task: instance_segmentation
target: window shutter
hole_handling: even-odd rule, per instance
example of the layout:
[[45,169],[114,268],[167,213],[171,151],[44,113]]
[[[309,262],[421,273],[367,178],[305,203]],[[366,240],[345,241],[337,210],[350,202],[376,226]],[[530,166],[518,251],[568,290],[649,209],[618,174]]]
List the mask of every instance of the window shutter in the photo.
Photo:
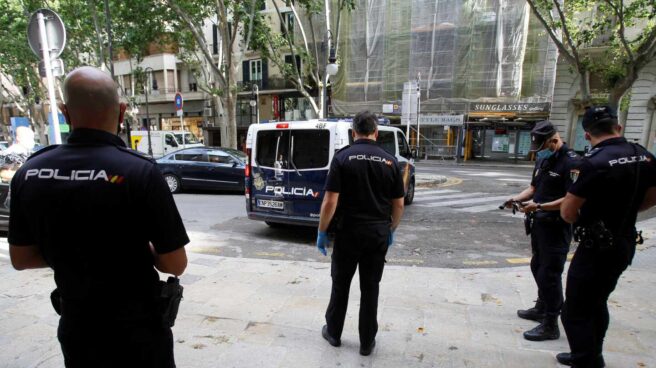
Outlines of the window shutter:
[[244,60],[242,64],[243,78],[243,82],[245,83],[250,81],[250,63],[247,59],[245,62]]
[[213,53],[214,55],[218,54],[218,28],[216,25],[212,25]]
[[263,58],[262,61],[262,89],[267,89],[268,85],[268,62],[266,58]]

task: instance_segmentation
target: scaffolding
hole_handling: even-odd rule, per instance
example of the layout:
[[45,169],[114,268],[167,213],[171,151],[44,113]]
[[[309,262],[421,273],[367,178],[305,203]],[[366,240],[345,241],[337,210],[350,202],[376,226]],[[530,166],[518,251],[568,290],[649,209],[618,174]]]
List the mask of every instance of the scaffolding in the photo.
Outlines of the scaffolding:
[[340,30],[340,74],[333,87],[333,108],[337,114],[352,114],[365,109],[381,111],[383,104],[401,104],[403,84],[421,75],[420,83],[422,112],[466,113],[468,101],[505,101],[550,102],[554,84],[557,50],[532,14],[525,0],[358,0],[355,11],[343,15]]

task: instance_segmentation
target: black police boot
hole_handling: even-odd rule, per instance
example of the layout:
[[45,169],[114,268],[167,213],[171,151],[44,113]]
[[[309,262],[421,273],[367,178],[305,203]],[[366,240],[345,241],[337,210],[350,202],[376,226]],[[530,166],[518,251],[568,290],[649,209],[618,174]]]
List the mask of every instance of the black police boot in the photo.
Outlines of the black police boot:
[[558,324],[556,316],[550,316],[545,318],[541,324],[531,330],[524,332],[524,338],[528,340],[533,341],[555,340],[559,338],[560,336]]
[[371,354],[376,344],[375,339],[374,339],[370,345],[365,347],[366,346],[361,346],[359,351],[360,355],[365,356],[367,356]]
[[538,299],[536,302],[535,306],[529,309],[523,310],[518,310],[517,313],[518,317],[529,320],[532,320],[538,322],[542,322],[545,316],[545,307],[542,301]]
[[328,332],[327,325],[324,325],[322,329],[322,336],[325,340],[329,342],[329,344],[335,347],[340,347],[341,343],[340,339],[333,338]]
[[[557,354],[556,358],[559,363],[563,365],[569,366],[573,366],[572,362],[571,353],[567,352],[563,352],[565,353],[561,353]],[[592,367],[597,368],[601,368],[605,367],[605,362],[601,353],[600,355],[598,355]]]

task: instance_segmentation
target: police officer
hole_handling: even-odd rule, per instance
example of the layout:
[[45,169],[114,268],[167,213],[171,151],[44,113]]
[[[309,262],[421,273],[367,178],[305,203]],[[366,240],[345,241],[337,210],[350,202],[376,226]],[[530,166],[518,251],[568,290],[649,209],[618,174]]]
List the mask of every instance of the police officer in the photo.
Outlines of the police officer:
[[58,332],[66,367],[174,367],[172,329],[164,326],[158,310],[159,276],[156,270],[176,275],[181,275],[188,264],[184,247],[189,240],[171,194],[154,162],[128,149],[116,134],[126,108],[119,100],[115,83],[109,76],[95,68],[83,67],[70,72],[64,83],[65,105],[59,106],[73,130],[67,144],[47,147],[33,155],[17,172],[11,183],[11,214],[8,237],[12,264],[17,270],[52,267],[57,288],[50,298],[61,314]]
[[326,323],[322,330],[322,335],[332,346],[339,346],[344,324],[351,281],[357,267],[359,267],[361,298],[359,318],[360,355],[370,355],[375,345],[375,337],[378,329],[377,314],[379,287],[388,248],[393,242],[393,234],[400,222],[404,206],[404,184],[395,158],[377,145],[377,116],[367,111],[355,115],[352,132],[354,143],[336,153],[332,161],[325,188],[325,193],[322,205],[318,232],[317,247],[325,255],[328,242],[326,231],[336,212],[338,221],[331,268],[332,284],[331,298],[325,315]]
[[550,121],[540,121],[531,132],[532,140],[532,150],[537,152],[537,159],[530,186],[507,202],[508,207],[513,203],[531,200],[519,209],[526,213],[531,239],[532,254],[531,263],[531,270],[538,288],[538,298],[535,306],[527,310],[517,310],[518,317],[541,322],[538,326],[524,333],[524,338],[533,341],[553,340],[559,338],[558,318],[563,303],[562,274],[572,236],[571,226],[560,217],[559,208],[571,182],[570,171],[578,159],[578,155],[568,148]]
[[562,320],[568,340],[571,352],[558,354],[557,359],[562,364],[578,367],[604,367],[602,347],[609,320],[607,301],[610,294],[614,289],[620,276],[632,261],[638,236],[635,227],[637,212],[648,209],[656,203],[656,162],[653,155],[641,146],[627,142],[621,135],[621,127],[618,123],[615,110],[608,106],[597,106],[587,109],[582,121],[585,137],[593,146],[581,163],[580,167],[572,170],[574,181],[561,207],[561,214],[565,221],[575,224],[575,237],[580,242],[569,269],[566,286],[566,301],[563,309]]

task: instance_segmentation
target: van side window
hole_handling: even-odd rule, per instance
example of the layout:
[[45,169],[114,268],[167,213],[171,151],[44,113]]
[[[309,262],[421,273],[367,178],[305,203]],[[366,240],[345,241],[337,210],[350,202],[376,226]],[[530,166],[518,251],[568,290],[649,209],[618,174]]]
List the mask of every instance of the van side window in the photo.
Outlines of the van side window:
[[322,168],[327,166],[329,161],[330,134],[328,130],[323,130],[312,129],[308,130],[292,130],[292,140],[293,148],[290,167],[292,169],[301,169]]
[[396,154],[396,140],[395,135],[393,131],[380,131],[379,129],[379,134],[377,139],[377,143],[387,152],[395,156]]
[[290,131],[286,130],[265,130],[257,132],[256,143],[256,161],[259,166],[274,168],[278,164],[283,169],[287,169],[288,167],[290,140]]
[[406,141],[405,136],[402,132],[397,132],[397,139],[399,151],[400,156],[407,158],[411,157],[411,153],[408,146]]
[[165,144],[166,144],[173,147],[177,147],[178,145],[173,135],[169,134],[167,134],[165,138]]
[[[377,143],[387,152],[395,156],[396,152],[394,132],[392,131],[383,131],[379,130],[379,134],[377,139]],[[348,129],[348,134],[349,144],[352,145],[354,141],[352,134],[352,129]]]

